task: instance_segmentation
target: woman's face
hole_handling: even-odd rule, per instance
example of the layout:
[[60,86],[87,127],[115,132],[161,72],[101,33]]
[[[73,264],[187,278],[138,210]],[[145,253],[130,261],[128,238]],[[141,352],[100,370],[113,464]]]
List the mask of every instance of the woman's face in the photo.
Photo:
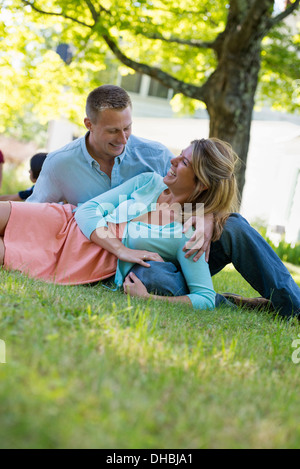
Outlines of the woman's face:
[[185,195],[188,197],[194,189],[196,185],[195,175],[192,166],[192,161],[193,145],[191,145],[183,150],[179,156],[171,160],[171,167],[164,179],[164,182],[174,194],[183,196]]

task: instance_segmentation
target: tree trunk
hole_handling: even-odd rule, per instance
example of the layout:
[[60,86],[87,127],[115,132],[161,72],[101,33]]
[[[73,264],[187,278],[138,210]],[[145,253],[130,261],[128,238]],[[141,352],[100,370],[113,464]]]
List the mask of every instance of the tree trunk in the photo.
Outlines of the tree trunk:
[[238,155],[241,161],[237,171],[237,178],[239,191],[241,196],[243,191],[250,135],[251,123],[255,92],[257,87],[260,64],[260,41],[259,44],[254,44],[251,51],[245,51],[238,57],[230,57],[229,53],[220,61],[216,70],[212,75],[207,83],[206,102],[208,112],[210,119],[210,137],[215,137],[229,142]]
[[215,43],[215,50],[218,60],[217,67],[204,86],[205,90],[205,101],[210,118],[210,136],[219,138],[229,142],[238,155],[241,161],[237,174],[238,187],[241,197],[245,181],[245,175],[250,137],[250,133],[254,100],[261,63],[261,42],[269,27],[269,22],[272,12],[274,0],[252,0],[248,2],[237,0],[231,2],[226,27],[223,33],[218,36]]
[[[216,37],[215,41],[211,42],[208,46],[215,52],[217,60],[217,66],[215,71],[202,86],[196,86],[177,79],[158,68],[136,62],[124,55],[113,40],[108,36],[103,36],[113,52],[123,63],[139,72],[144,73],[154,78],[166,86],[173,89],[175,93],[181,93],[186,96],[204,102],[206,105],[210,120],[210,136],[219,138],[230,143],[240,159],[241,163],[237,171],[238,188],[241,196],[243,191],[250,136],[251,122],[255,96],[260,68],[261,42],[273,23],[271,19],[274,4],[274,0],[231,0],[225,30]],[[207,47],[207,43],[202,43],[202,47]]]

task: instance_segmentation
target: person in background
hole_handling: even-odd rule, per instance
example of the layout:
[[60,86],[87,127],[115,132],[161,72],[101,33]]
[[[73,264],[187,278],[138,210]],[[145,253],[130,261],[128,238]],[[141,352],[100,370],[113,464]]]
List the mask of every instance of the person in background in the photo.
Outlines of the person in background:
[[1,190],[2,182],[3,170],[4,158],[3,154],[0,149],[0,188]]
[[[42,169],[43,164],[47,156],[47,153],[37,153],[31,158],[30,163],[30,168],[29,173],[31,182],[35,184],[39,176]],[[19,191],[19,192],[15,194],[5,195],[0,196],[0,201],[24,201],[33,194],[34,185],[28,189],[23,191]]]

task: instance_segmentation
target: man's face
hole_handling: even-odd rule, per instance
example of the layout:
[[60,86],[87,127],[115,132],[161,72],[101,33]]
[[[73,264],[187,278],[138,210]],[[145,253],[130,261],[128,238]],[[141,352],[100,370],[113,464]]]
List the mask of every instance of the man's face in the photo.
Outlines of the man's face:
[[99,113],[96,122],[92,122],[88,117],[84,121],[87,128],[90,132],[89,137],[89,144],[94,156],[102,158],[113,157],[119,156],[124,150],[126,144],[131,134],[132,120],[132,111],[130,106],[122,110],[106,109],[100,112]]

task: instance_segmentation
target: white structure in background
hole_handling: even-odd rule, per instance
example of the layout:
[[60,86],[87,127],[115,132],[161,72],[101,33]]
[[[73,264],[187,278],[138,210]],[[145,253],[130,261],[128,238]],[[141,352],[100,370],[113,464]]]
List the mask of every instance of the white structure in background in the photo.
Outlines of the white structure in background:
[[[287,242],[294,243],[300,240],[300,176],[300,122],[295,119],[295,123],[287,121],[279,121],[280,115],[277,120],[256,120],[252,121],[251,137],[246,174],[246,182],[244,190],[241,211],[248,220],[253,222],[261,220],[268,228],[268,235],[275,243],[279,242],[284,234]],[[274,113],[274,117],[279,115]]]
[[47,152],[51,152],[66,145],[75,139],[78,132],[76,127],[67,120],[51,120],[48,125],[48,135],[47,148]]
[[286,225],[286,241],[291,242],[300,241],[300,160],[298,159],[297,175],[296,175],[294,188],[292,200],[290,208]]
[[[293,243],[300,240],[300,150],[300,134],[297,138],[289,142],[285,146],[285,157],[282,157],[277,169],[277,178],[274,183],[277,187],[277,191],[274,190],[274,198],[269,220],[269,226],[268,233],[276,242],[280,241],[281,233],[285,233],[285,238],[287,242]],[[287,192],[283,197],[282,193],[283,191]]]

